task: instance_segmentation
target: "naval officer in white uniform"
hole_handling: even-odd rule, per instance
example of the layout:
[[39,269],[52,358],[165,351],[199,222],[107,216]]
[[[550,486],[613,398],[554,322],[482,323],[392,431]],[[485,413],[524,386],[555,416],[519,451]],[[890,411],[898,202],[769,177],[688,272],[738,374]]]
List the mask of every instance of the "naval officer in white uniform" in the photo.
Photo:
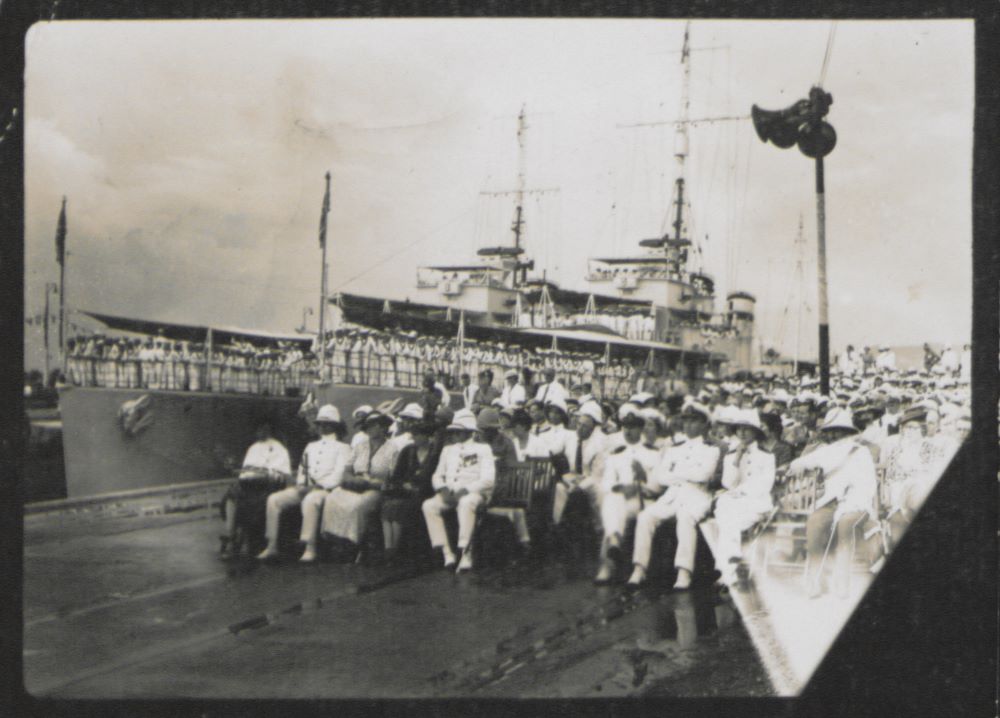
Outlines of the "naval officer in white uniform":
[[764,439],[765,435],[756,410],[742,410],[733,420],[740,443],[724,457],[722,481],[723,491],[716,498],[714,513],[718,528],[718,539],[716,545],[716,566],[721,574],[720,582],[728,586],[736,581],[736,570],[742,556],[741,535],[743,531],[752,527],[769,513],[773,505],[771,493],[775,478],[775,455],[759,448],[758,442]]
[[444,447],[432,479],[436,495],[423,502],[422,508],[432,546],[442,551],[445,568],[452,568],[456,563],[456,557],[445,529],[443,515],[445,511],[455,510],[458,518],[458,548],[462,555],[457,571],[472,570],[473,558],[470,546],[478,508],[486,502],[495,480],[495,463],[493,453],[489,445],[475,440],[477,425],[476,418],[470,410],[457,411],[447,431],[458,435],[457,441]]
[[594,583],[603,584],[610,582],[614,575],[621,542],[628,525],[642,510],[645,500],[654,496],[648,484],[659,458],[658,452],[642,443],[642,430],[645,422],[636,410],[626,410],[621,418],[623,443],[612,450],[607,457],[601,488],[602,497],[600,502],[601,516],[604,537],[601,546],[600,567]]
[[682,411],[684,431],[689,438],[679,445],[666,448],[652,478],[658,490],[667,489],[654,503],[643,510],[637,518],[633,561],[634,569],[627,583],[634,588],[645,582],[655,531],[661,522],[676,517],[677,546],[674,563],[678,573],[675,589],[687,589],[690,584],[697,543],[697,523],[707,515],[711,509],[712,499],[708,484],[714,475],[720,455],[718,447],[706,443],[703,438],[710,419],[710,411],[699,403],[691,402]]

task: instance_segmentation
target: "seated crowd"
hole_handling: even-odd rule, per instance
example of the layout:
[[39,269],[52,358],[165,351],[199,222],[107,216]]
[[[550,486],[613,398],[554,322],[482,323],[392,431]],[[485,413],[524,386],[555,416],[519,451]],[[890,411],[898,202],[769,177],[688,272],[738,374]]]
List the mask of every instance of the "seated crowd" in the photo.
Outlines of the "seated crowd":
[[[425,548],[424,529],[440,565],[463,572],[475,566],[477,518],[491,505],[491,493],[518,467],[537,460],[551,463],[554,473],[545,522],[559,531],[569,502],[588,508],[600,547],[596,583],[610,583],[629,572],[627,585],[638,588],[646,581],[657,544],[653,539],[660,525],[670,521],[677,538],[673,559],[678,590],[691,585],[699,524],[711,517],[717,529],[714,559],[722,585],[733,585],[742,573],[746,532],[767,523],[779,506],[785,482],[810,472],[820,475],[805,526],[805,569],[810,596],[827,591],[827,572],[837,593],[842,595],[852,560],[864,555],[872,570],[896,543],[969,430],[968,387],[940,377],[917,373],[864,384],[836,376],[830,398],[811,391],[812,381],[762,379],[708,384],[693,394],[639,392],[618,405],[596,399],[585,382],[567,392],[549,369],[542,384],[526,392],[514,371],[501,393],[485,370],[476,389],[466,382],[457,412],[429,374],[419,400],[353,408],[349,425],[335,405],[316,406],[310,397],[302,407],[320,435],[304,451],[292,484],[289,456],[265,425],[247,455],[242,474],[226,497],[227,534],[225,552],[233,554],[240,512],[264,512],[267,544],[258,559],[278,556],[280,523],[293,511],[301,512],[301,562],[315,562],[322,542],[346,559],[362,555],[369,528],[381,523],[382,545],[390,562]],[[516,538],[530,548],[531,536],[525,517],[514,515]],[[457,520],[457,543],[453,543],[443,518],[453,512]]]

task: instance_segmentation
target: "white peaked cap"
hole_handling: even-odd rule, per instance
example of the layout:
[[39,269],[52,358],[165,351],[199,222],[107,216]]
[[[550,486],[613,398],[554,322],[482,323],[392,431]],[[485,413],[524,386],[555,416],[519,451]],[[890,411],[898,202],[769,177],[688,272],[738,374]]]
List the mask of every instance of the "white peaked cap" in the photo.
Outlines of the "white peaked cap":
[[602,409],[596,401],[587,401],[582,404],[576,413],[579,415],[588,416],[598,425],[603,424],[604,420]]
[[737,423],[741,409],[730,405],[726,405],[718,408],[714,418],[714,422],[722,424],[732,424]]
[[630,401],[622,404],[618,410],[618,416],[619,420],[623,420],[629,414],[640,415],[640,407]]
[[647,407],[640,409],[639,414],[645,419],[654,421],[661,424],[666,424],[666,417],[657,409],[651,407]]
[[563,411],[564,414],[568,414],[568,410],[565,401],[557,397],[545,402],[545,408],[551,407],[555,407]]
[[318,411],[315,422],[341,423],[341,418],[339,410],[333,404],[325,404]]

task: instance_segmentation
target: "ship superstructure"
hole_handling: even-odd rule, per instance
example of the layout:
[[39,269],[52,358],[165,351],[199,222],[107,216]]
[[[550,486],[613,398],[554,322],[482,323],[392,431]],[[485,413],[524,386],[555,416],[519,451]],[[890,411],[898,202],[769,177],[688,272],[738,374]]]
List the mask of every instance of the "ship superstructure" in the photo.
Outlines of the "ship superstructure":
[[[628,256],[602,256],[589,258],[584,289],[566,289],[536,272],[534,261],[527,256],[522,242],[526,228],[523,205],[526,194],[553,190],[526,190],[526,115],[524,107],[518,117],[517,137],[519,152],[517,188],[508,192],[515,199],[511,244],[481,248],[474,262],[419,267],[413,302],[393,302],[393,313],[457,322],[460,314],[471,325],[557,336],[572,330],[578,339],[599,345],[614,336],[617,345],[640,347],[653,371],[677,371],[694,379],[708,372],[728,374],[750,370],[756,297],[744,291],[728,292],[723,310],[718,310],[714,276],[693,263],[702,251],[689,236],[690,201],[686,196],[685,172],[689,146],[690,66],[689,27],[685,30],[681,56],[683,77],[680,118],[671,122],[676,131],[674,156],[678,167],[664,234],[639,241],[640,251]],[[356,311],[364,305],[371,310],[370,298],[354,295],[340,295],[335,299],[354,321],[372,321],[372,312]],[[699,123],[737,118],[700,118]]]

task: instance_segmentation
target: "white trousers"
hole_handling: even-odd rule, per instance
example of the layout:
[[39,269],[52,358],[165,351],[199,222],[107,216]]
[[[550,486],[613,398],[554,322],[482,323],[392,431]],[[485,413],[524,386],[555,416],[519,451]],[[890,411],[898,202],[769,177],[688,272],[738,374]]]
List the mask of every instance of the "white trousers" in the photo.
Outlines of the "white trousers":
[[277,541],[280,516],[286,510],[298,505],[302,502],[303,491],[296,487],[289,487],[269,495],[266,504],[266,522],[265,535],[269,543]]
[[313,543],[318,539],[319,526],[324,504],[330,492],[326,489],[314,488],[301,501],[302,521],[300,540],[307,543]]
[[613,535],[624,536],[628,524],[638,516],[640,511],[640,505],[638,496],[626,499],[623,493],[608,492],[603,497],[600,503],[600,511],[602,524],[605,538]]
[[557,525],[561,522],[567,503],[571,494],[576,491],[581,491],[586,494],[594,517],[599,517],[601,503],[598,483],[593,478],[586,478],[571,488],[562,481],[556,482],[554,490],[553,505],[553,523]]
[[676,518],[677,548],[674,563],[676,568],[692,571],[697,543],[697,523],[699,519],[694,516],[676,501],[675,497],[666,494],[640,512],[637,519],[633,555],[633,563],[648,568],[651,555],[652,543],[656,531],[661,523],[672,518]]
[[743,531],[752,527],[768,513],[760,510],[759,502],[755,500],[749,501],[724,495],[717,499],[714,514],[718,528],[718,536],[716,544],[716,567],[724,573],[729,570],[730,559],[742,557],[741,535]]
[[458,522],[458,549],[463,550],[470,544],[475,525],[477,511],[484,501],[482,494],[472,492],[459,499],[456,505],[447,502],[438,494],[424,501],[422,505],[422,509],[431,543],[433,547],[450,547],[443,517],[444,512],[454,510],[456,511]]

